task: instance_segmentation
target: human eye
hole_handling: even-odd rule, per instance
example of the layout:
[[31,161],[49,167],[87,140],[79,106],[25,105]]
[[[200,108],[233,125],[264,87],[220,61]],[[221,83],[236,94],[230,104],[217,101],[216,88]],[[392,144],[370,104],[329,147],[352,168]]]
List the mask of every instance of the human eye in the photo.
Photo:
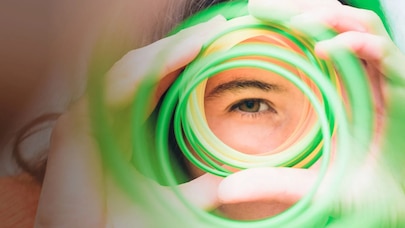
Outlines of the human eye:
[[245,99],[241,100],[230,106],[229,110],[233,112],[240,112],[244,114],[255,115],[268,112],[277,113],[277,112],[272,106],[269,102],[262,99],[253,98],[251,99]]

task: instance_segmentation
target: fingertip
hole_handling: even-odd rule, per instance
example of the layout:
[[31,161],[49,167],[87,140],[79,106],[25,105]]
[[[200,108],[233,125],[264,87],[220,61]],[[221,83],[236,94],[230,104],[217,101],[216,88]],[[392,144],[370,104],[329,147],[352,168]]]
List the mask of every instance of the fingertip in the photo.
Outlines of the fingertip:
[[328,59],[329,59],[329,53],[328,48],[329,44],[328,43],[324,41],[319,41],[321,42],[316,43],[314,50],[316,55],[320,58],[325,60]]
[[[218,199],[220,203],[225,204],[238,203],[247,201],[251,198],[251,194],[252,190],[256,189],[254,181],[257,180],[255,173],[255,167],[250,169],[244,170],[236,172],[222,180],[218,188]],[[250,188],[253,186],[253,189]]]
[[198,207],[207,210],[211,210],[219,206],[219,202],[217,194],[218,192],[218,186],[222,180],[222,178],[209,174],[205,174],[189,182],[180,185],[179,187],[185,198],[189,200],[193,204]]
[[232,203],[235,196],[238,188],[234,183],[232,180],[234,178],[226,178],[219,184],[218,189],[218,200],[220,204],[225,204]]
[[[262,193],[269,189],[267,185],[271,182],[270,179],[272,178],[268,176],[269,168],[251,168],[249,169],[243,170],[235,173],[222,180],[218,188],[218,198],[220,203],[226,204],[248,202],[256,199],[263,195]],[[264,188],[260,188],[260,186]],[[269,180],[269,182],[266,181]]]

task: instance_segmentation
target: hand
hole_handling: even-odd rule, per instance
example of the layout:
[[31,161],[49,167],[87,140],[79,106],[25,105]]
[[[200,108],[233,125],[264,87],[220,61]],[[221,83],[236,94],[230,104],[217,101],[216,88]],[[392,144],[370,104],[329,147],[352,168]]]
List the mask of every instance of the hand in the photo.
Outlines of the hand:
[[141,79],[147,76],[151,73],[157,73],[156,86],[155,106],[161,96],[172,83],[182,69],[197,56],[203,44],[221,30],[221,26],[226,20],[221,16],[217,16],[209,21],[181,31],[174,35],[160,40],[142,48],[131,51],[125,55],[122,59],[117,62],[108,73],[106,83],[107,87],[106,96],[107,103],[113,108],[119,106],[126,106],[132,100],[138,85]]
[[[383,121],[379,121],[382,141],[387,144],[393,143],[395,145],[383,147],[381,141],[375,142],[371,149],[369,157],[357,167],[353,167],[342,184],[345,188],[340,192],[336,202],[332,202],[332,208],[328,208],[332,214],[339,216],[352,213],[352,217],[372,215],[368,221],[372,226],[374,222],[397,222],[396,217],[404,214],[403,202],[405,200],[401,189],[401,185],[403,177],[403,167],[397,163],[403,163],[404,157],[401,152],[404,143],[395,135],[400,135],[397,129],[403,129],[405,112],[399,102],[405,98],[404,86],[405,72],[404,66],[405,58],[389,37],[380,19],[373,13],[369,11],[345,6],[334,0],[311,1],[299,0],[286,0],[281,5],[278,1],[266,0],[250,0],[249,9],[251,14],[262,20],[289,20],[290,25],[299,28],[302,24],[321,23],[335,29],[338,34],[331,39],[319,42],[316,46],[316,53],[322,58],[328,58],[330,52],[337,48],[348,48],[363,60],[373,86],[377,107]],[[290,206],[306,195],[315,182],[318,173],[316,169],[262,168],[241,171],[230,176],[220,183],[219,199],[222,204],[230,204],[254,202],[284,202],[286,206]],[[394,159],[386,159],[388,153],[397,157],[395,168],[389,167],[391,163],[385,163]],[[317,194],[316,199],[328,193],[322,187]],[[393,115],[392,109],[400,110]],[[397,175],[398,170],[401,175]]]
[[[100,154],[90,124],[88,105],[88,99],[84,97],[57,121],[52,137],[48,158],[48,162],[36,219],[36,227],[94,227],[117,226],[124,224],[129,226],[141,223],[141,210],[135,205],[122,189],[118,188],[116,182],[102,165]],[[182,31],[175,35],[161,40],[146,47],[130,52],[109,71],[107,78],[107,103],[112,108],[123,108],[130,103],[136,89],[137,84],[145,77],[150,69],[155,67],[154,60],[159,58],[163,52],[166,56],[168,61],[160,73],[161,77],[156,79],[156,104],[160,96],[176,77],[178,71],[195,58],[204,42],[216,33],[214,27],[218,27],[225,19],[219,16],[210,21]],[[186,197],[200,207],[210,209],[217,204],[216,188],[221,179],[207,174],[180,186]],[[141,178],[134,168],[133,175],[138,177],[139,181],[152,181]],[[170,198],[171,192],[160,187]],[[198,197],[194,196],[197,191]]]

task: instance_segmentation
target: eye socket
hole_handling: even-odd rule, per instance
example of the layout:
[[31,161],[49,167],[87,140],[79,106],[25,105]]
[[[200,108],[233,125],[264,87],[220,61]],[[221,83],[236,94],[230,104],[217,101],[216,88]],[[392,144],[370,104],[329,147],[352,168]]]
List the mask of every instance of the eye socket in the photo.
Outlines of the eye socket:
[[231,110],[234,111],[239,111],[243,112],[252,113],[267,111],[271,111],[274,112],[274,109],[266,102],[261,99],[245,99],[233,105],[232,104]]

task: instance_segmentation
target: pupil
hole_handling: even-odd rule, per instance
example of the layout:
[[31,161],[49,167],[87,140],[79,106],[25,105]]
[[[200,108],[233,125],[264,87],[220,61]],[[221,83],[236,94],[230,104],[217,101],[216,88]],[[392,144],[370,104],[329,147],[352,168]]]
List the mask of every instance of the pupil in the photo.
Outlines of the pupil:
[[256,100],[246,100],[248,101],[244,101],[243,105],[240,106],[240,110],[247,112],[257,112],[260,108],[260,102]]
[[254,108],[255,104],[255,102],[253,101],[247,101],[246,104],[247,108],[250,109]]

